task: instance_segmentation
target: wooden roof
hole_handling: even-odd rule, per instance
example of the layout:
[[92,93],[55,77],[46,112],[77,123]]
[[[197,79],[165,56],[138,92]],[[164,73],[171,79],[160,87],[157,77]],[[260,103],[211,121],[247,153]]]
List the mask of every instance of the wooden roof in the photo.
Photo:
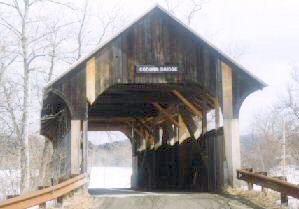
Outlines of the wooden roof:
[[226,55],[220,50],[199,35],[179,20],[174,16],[164,9],[158,5],[151,9],[119,33],[108,41],[101,45],[97,47],[90,53],[76,62],[64,73],[54,80],[47,85],[46,88],[48,88],[53,84],[60,80],[65,78],[70,72],[88,60],[103,48],[107,45],[109,44],[120,36],[140,21],[145,17],[155,10],[155,11],[160,13],[166,15],[172,19],[179,25],[184,27],[187,31],[193,35],[209,48],[218,58],[229,65],[236,73],[240,74],[243,78],[251,80],[259,90],[266,86],[266,85],[263,81],[259,79],[242,66],[234,61],[230,57]]

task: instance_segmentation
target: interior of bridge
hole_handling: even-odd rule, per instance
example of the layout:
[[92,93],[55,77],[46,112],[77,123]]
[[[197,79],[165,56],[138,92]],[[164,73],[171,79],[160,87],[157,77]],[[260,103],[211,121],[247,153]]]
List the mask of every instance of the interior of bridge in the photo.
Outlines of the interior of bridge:
[[[145,84],[124,85],[115,85],[109,88],[99,96],[93,104],[88,107],[88,131],[121,131],[129,138],[132,144],[133,166],[132,187],[137,189],[180,190],[214,191],[219,189],[220,182],[216,182],[216,175],[222,175],[213,173],[216,170],[210,167],[219,166],[223,152],[222,153],[223,146],[221,138],[223,134],[220,126],[219,107],[214,96],[197,85]],[[214,129],[208,132],[207,119],[207,114],[213,111]],[[215,146],[220,152],[214,152]]]

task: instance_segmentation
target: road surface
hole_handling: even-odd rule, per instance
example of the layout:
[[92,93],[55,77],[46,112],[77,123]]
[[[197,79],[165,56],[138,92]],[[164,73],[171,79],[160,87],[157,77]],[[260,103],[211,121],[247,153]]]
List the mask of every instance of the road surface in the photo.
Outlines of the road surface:
[[262,208],[250,202],[244,200],[240,198],[233,196],[229,196],[207,193],[196,193],[162,192],[147,192],[135,191],[128,189],[90,189],[89,192],[93,195],[94,199],[93,204],[93,208],[97,209],[253,209],[262,209]]

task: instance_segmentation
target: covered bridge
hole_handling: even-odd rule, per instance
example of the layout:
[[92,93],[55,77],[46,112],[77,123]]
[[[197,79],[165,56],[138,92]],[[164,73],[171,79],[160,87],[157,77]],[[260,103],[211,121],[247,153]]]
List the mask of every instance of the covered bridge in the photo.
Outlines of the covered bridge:
[[[236,169],[240,167],[240,147],[238,127],[239,123],[239,111],[243,101],[251,93],[262,88],[266,85],[199,36],[166,11],[157,6],[148,12],[112,39],[75,64],[72,68],[50,84],[45,88],[41,116],[41,133],[51,140],[54,148],[53,163],[53,174],[55,179],[64,178],[87,171],[87,131],[106,131],[117,130],[125,133],[132,143],[133,169],[132,187],[147,189],[163,189],[209,191],[219,191],[226,185],[235,185],[237,181],[235,175]],[[207,114],[213,115],[209,122],[209,131]]]

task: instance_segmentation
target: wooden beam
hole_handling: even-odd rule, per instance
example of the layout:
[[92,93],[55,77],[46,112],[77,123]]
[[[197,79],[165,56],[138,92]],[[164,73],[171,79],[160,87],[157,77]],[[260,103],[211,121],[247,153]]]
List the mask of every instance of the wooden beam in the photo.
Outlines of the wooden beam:
[[[151,134],[149,130],[146,129],[148,128],[143,127],[144,123],[142,126],[143,129],[141,129],[145,131],[144,132],[135,127],[132,127],[136,133],[140,136],[140,137],[142,141],[143,139],[147,141],[148,139],[152,145],[153,143],[154,145],[154,137],[152,133]],[[130,126],[132,124],[128,123],[126,123]],[[135,121],[137,122],[142,124],[141,122]],[[147,139],[147,135],[149,136]]]
[[91,104],[93,104],[96,99],[96,59],[94,56],[87,61],[86,68],[86,93],[87,101]]
[[150,126],[149,126],[144,122],[137,118],[134,118],[134,120],[138,123],[152,135],[152,131]]
[[[168,119],[166,118],[160,118],[158,117],[152,121],[153,126],[154,125],[157,125],[162,123],[166,121]],[[177,117],[179,113],[173,113],[175,114],[171,114],[171,117],[175,120],[174,118]]]
[[164,108],[159,105],[159,103],[155,103],[157,102],[151,104],[155,105],[153,106],[155,107],[170,121],[177,126],[180,127],[180,124],[174,119],[173,119],[172,115],[167,112]]
[[[188,119],[184,113],[180,113],[180,115],[182,119],[182,121],[187,129],[187,132],[188,130],[190,137],[191,135],[191,138],[195,140],[195,136],[194,133],[195,131],[193,129],[192,124],[193,126],[194,124],[193,120],[191,123],[190,118],[190,116]],[[192,123],[193,121],[193,124]]]
[[135,121],[140,124],[145,131],[149,136],[151,144],[153,141],[154,143],[154,135],[152,129],[151,131],[151,127],[147,126],[147,125],[138,119],[136,117]]
[[207,131],[207,111],[205,110],[203,111],[202,120],[202,134],[205,134]]
[[103,118],[103,117],[90,116],[89,118],[88,116],[88,121],[91,122],[105,122],[103,123],[112,122],[133,122],[134,120],[134,118],[130,117],[107,117]]
[[190,102],[179,92],[176,90],[171,91],[182,101],[185,106],[187,106],[187,107],[193,114],[201,117],[202,115],[201,111],[200,111]]
[[219,105],[218,100],[215,99],[214,103],[215,109],[215,127],[217,130],[220,126],[220,109]]
[[[167,120],[164,115],[159,115],[155,117],[147,117],[147,118],[143,120],[141,120],[145,123],[151,123],[152,125],[156,125],[161,123]],[[172,114],[172,118],[176,117],[178,115],[178,111],[176,106],[171,106],[166,109],[163,110],[167,111],[171,116]]]

